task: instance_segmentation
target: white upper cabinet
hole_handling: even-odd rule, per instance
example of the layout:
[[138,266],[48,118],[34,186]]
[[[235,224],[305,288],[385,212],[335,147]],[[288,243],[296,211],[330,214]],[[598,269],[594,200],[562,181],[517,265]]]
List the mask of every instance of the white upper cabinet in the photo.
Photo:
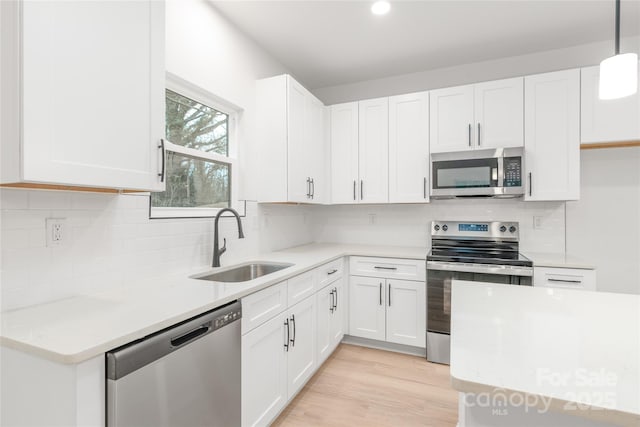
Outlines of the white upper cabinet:
[[580,69],[570,70],[529,76],[525,77],[525,166],[527,173],[526,177],[525,200],[579,200],[580,181]]
[[389,203],[405,203],[428,202],[429,196],[429,92],[425,92],[389,97]]
[[361,203],[388,203],[388,172],[389,168],[388,159],[388,122],[389,118],[388,97],[363,101],[359,101],[359,199]]
[[19,182],[147,190],[164,190],[161,140],[164,136],[164,100],[165,78],[164,47],[164,2],[150,1],[56,2],[2,2],[2,123],[2,184]]
[[259,174],[260,188],[259,201],[268,202],[323,203],[329,187],[326,183],[324,121],[325,108],[323,104],[288,74],[257,81],[257,134],[261,144],[260,157],[261,170]]
[[624,98],[612,100],[599,100],[599,66],[581,68],[581,142],[585,144],[631,141],[640,140],[640,92]]
[[331,181],[331,203],[340,204],[357,203],[358,199],[357,189],[359,177],[358,168],[358,101],[330,106],[330,141],[331,153],[330,157]]
[[430,92],[430,138],[431,152],[463,151],[473,149],[523,146],[523,77],[474,84],[436,90]]
[[468,85],[430,91],[430,147],[432,153],[469,150],[473,149],[474,105],[473,101],[474,93],[473,85]]
[[523,91],[524,78],[517,78],[486,82],[474,85],[475,119],[475,147],[480,148],[493,148],[523,146],[524,142],[524,108]]

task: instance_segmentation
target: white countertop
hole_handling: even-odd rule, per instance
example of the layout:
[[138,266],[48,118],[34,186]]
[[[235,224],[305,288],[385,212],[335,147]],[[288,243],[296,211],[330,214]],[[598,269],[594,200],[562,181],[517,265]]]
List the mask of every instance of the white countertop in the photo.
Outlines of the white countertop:
[[[282,281],[340,257],[352,255],[417,259],[425,259],[427,250],[422,248],[335,244],[310,244],[248,258],[246,261],[292,262],[293,266],[248,282],[227,284],[193,279],[186,274],[154,279],[142,284],[138,283],[126,289],[101,294],[81,296],[40,305],[5,312],[1,314],[0,344],[61,363],[72,364],[84,361],[110,350]],[[194,272],[190,275],[227,268],[221,268]]]
[[592,263],[588,261],[572,255],[563,253],[524,252],[523,255],[533,261],[534,267],[568,268],[581,269],[588,269],[593,270],[597,267]]
[[[596,418],[606,416],[622,420],[625,425],[640,425],[640,295],[502,285],[474,282],[454,281],[452,292],[451,371],[454,386],[460,391],[477,392],[477,385],[486,386],[485,391],[502,389],[549,397],[560,402],[574,402],[608,410],[585,409],[581,415]],[[561,409],[565,405],[555,405]]]

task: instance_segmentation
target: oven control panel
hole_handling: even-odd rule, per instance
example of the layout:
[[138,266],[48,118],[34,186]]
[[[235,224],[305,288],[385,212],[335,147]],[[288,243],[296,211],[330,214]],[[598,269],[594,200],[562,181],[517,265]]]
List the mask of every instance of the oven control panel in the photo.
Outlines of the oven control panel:
[[498,239],[515,240],[519,239],[519,222],[502,222],[496,221],[486,222],[464,221],[432,221],[431,236],[436,237],[467,238]]

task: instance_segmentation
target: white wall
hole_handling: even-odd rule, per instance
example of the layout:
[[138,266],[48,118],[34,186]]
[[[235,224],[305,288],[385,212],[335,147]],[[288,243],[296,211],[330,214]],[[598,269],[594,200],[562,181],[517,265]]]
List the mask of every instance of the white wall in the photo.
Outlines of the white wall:
[[[437,200],[425,205],[349,205],[320,207],[314,210],[314,236],[316,241],[367,244],[381,244],[399,246],[417,246],[426,248],[430,246],[430,223],[434,220],[454,220],[486,221],[491,220],[518,221],[520,225],[521,252],[564,252],[565,244],[565,202],[527,202],[512,200],[476,200]],[[540,216],[542,220],[542,228],[533,229],[533,216]]]
[[[224,17],[207,0],[166,0],[166,66],[168,71],[188,81],[241,108],[239,135],[239,153],[241,174],[258,169],[259,158],[254,154],[259,151],[252,148],[259,137],[255,131],[255,80],[289,72],[285,67],[274,59]],[[240,199],[256,200],[257,180],[246,179],[241,182],[240,191]]]
[[[613,51],[613,41],[594,43],[524,55],[504,58],[395,76],[373,80],[322,88],[317,88],[311,91],[327,105],[338,103],[413,92],[512,77],[598,64],[601,60],[611,55]],[[640,52],[640,37],[622,38],[621,47],[622,52]]]
[[567,203],[567,249],[569,253],[591,260],[597,265],[597,287],[599,291],[619,292],[640,294],[640,147],[611,149],[585,150],[581,151],[581,197],[579,201]]

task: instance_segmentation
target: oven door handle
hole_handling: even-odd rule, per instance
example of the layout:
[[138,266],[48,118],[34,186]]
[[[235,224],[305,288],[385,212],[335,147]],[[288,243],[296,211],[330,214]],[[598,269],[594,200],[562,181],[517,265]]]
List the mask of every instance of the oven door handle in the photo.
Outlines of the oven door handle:
[[515,267],[507,266],[475,264],[457,263],[434,261],[427,261],[427,270],[434,270],[458,272],[480,273],[487,274],[505,275],[525,277],[533,277],[533,268],[529,267]]

